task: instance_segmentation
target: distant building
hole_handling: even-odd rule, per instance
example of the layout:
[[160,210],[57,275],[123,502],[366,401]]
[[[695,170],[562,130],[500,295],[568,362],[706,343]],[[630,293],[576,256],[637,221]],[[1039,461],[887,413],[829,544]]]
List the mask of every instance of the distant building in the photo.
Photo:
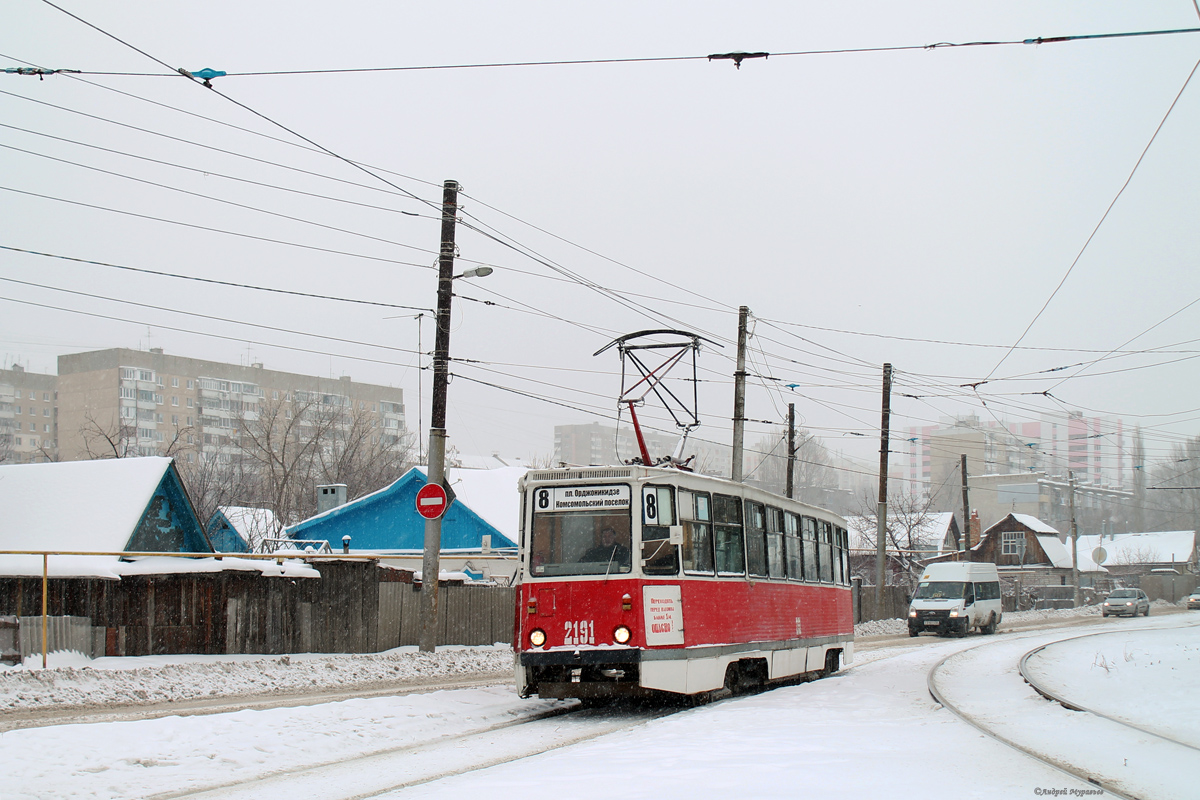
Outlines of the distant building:
[[330,419],[343,428],[366,416],[376,431],[374,439],[400,447],[405,445],[406,429],[402,389],[352,381],[348,376],[333,379],[265,369],[261,363],[244,366],[165,354],[160,347],[149,350],[111,349],[59,356],[57,380],[58,456],[64,460],[133,455],[178,454],[182,460],[191,461],[198,452],[226,461],[239,453],[237,437],[240,426],[257,421],[265,408],[285,404],[288,413],[298,412]]
[[11,368],[0,370],[0,463],[24,463],[50,460],[56,450],[57,427],[56,376],[29,372],[15,363]]
[[961,455],[967,455],[967,476],[1035,472],[1064,477],[1073,472],[1078,483],[1119,488],[1133,484],[1132,435],[1119,417],[1086,417],[1078,411],[1060,415],[1043,415],[1039,420],[1013,423],[970,415],[943,419],[935,426],[909,427],[904,434],[907,444],[901,449],[904,477],[912,482],[924,484],[931,493],[952,495],[961,485],[960,469]]
[[[554,462],[583,466],[625,463],[636,457],[640,458],[640,451],[635,432],[630,424],[618,428],[593,422],[586,424],[563,425],[555,426]],[[696,471],[706,474],[729,476],[731,470],[732,450],[729,446],[701,441],[690,436],[683,456],[694,455],[692,466]],[[673,454],[681,436],[643,429],[643,437],[652,460]]]

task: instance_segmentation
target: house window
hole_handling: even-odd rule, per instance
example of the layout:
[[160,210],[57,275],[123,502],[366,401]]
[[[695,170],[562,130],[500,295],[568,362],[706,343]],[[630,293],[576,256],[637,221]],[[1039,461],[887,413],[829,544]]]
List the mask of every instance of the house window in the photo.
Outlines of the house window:
[[194,405],[193,398],[189,397],[186,400],[186,406],[191,409]]
[[172,388],[178,388],[179,384],[179,379],[177,378],[172,378],[171,380],[171,384]]
[[172,396],[171,401],[171,405],[173,406],[177,406],[179,405],[177,396]]
[[1024,533],[1020,531],[1007,531],[1002,533],[1002,555],[1019,555],[1024,543]]
[[194,382],[192,379],[188,379],[186,385],[186,389],[190,390],[194,389]]

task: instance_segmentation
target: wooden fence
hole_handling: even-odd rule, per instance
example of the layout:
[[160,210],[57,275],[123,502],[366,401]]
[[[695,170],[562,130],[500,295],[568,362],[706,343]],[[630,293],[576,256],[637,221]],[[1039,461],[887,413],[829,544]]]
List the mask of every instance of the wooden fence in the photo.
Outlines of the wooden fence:
[[[366,653],[417,643],[419,630],[419,594],[411,583],[398,582],[396,570],[383,569],[371,561],[313,561],[321,579],[267,577],[255,572],[186,573],[127,577],[119,581],[84,578],[51,578],[48,583],[49,616],[83,618],[102,632],[104,646],[93,648],[106,655],[209,654],[279,654],[299,652]],[[479,645],[512,641],[515,596],[512,587],[440,585],[438,644]],[[0,578],[0,613],[24,616],[41,607],[41,578]]]

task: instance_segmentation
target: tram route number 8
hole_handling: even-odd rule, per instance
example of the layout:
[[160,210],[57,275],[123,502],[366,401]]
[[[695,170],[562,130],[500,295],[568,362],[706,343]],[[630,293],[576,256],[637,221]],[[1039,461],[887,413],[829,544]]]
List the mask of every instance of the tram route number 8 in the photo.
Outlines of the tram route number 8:
[[668,487],[644,486],[642,490],[643,504],[643,524],[669,526],[676,524],[672,498],[672,490]]

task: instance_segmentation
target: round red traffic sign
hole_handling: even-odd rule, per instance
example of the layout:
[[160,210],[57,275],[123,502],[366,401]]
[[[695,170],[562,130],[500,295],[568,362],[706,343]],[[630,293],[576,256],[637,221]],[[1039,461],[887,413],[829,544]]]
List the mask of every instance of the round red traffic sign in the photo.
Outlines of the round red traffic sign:
[[427,519],[438,519],[444,514],[448,506],[447,494],[444,488],[437,484],[425,484],[416,494],[416,510],[423,517]]

